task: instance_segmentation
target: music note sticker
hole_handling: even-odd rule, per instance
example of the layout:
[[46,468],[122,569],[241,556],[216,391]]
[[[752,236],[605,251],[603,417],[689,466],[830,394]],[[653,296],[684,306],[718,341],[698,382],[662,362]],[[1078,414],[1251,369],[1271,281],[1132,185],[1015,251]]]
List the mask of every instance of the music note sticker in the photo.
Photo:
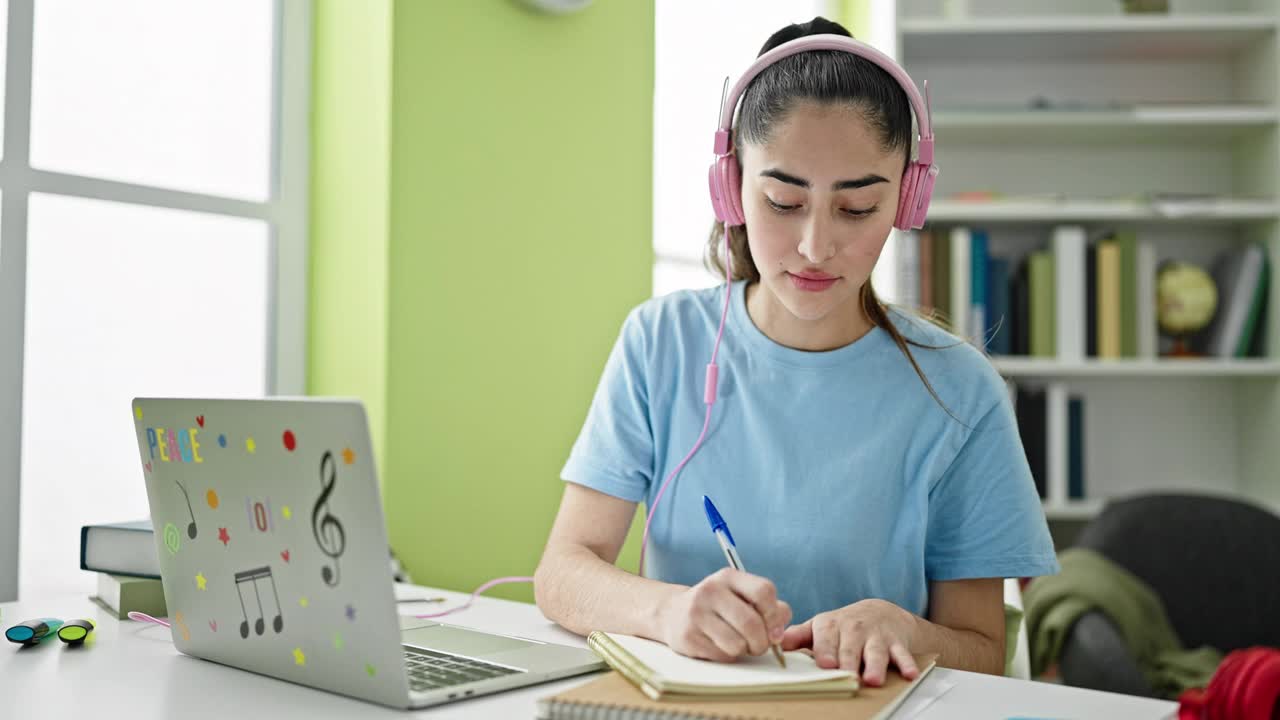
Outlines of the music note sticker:
[[269,566],[260,567],[236,573],[234,579],[242,610],[243,621],[240,627],[241,638],[247,638],[249,634],[249,626],[248,617],[241,590],[241,584],[245,582],[252,582],[257,601],[259,618],[255,622],[254,628],[257,635],[262,635],[265,629],[264,616],[258,584],[259,580],[265,579],[270,582],[276,606],[277,612],[272,624],[274,631],[279,634],[283,627],[282,613],[272,571]]
[[345,550],[345,533],[341,522],[329,511],[328,504],[336,482],[336,464],[331,452],[325,451],[320,466],[322,491],[314,506],[312,516],[312,528],[315,539],[322,552],[333,560],[332,568],[326,565],[321,570],[322,580],[331,587],[336,587],[340,580],[340,571],[338,560]]
[[191,520],[187,530],[189,538],[195,539],[197,535],[197,528],[190,502],[189,495],[182,483],[175,480],[175,484],[177,484],[184,496]]

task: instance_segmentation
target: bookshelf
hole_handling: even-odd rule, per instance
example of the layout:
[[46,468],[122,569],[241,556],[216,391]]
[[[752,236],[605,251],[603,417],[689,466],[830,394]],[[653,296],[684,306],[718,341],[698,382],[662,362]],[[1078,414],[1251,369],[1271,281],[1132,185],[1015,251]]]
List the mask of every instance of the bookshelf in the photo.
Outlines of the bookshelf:
[[[1151,248],[1157,263],[1177,259],[1209,269],[1220,252],[1260,242],[1271,267],[1262,332],[1262,357],[1175,359],[1151,353],[1125,358],[992,356],[997,369],[1014,385],[1043,391],[1045,400],[1045,511],[1052,524],[1087,522],[1110,499],[1148,491],[1185,491],[1244,497],[1280,513],[1280,312],[1276,262],[1280,255],[1280,5],[1271,0],[1171,0],[1169,13],[1125,14],[1119,0],[897,0],[896,56],[916,81],[929,80],[940,172],[927,230],[944,235],[961,226],[986,232],[988,253],[1018,263],[1036,251],[1052,250],[1055,227],[1082,226],[1090,244],[1111,232],[1129,232]],[[1068,402],[1075,397],[1083,402],[1084,495],[1068,491]],[[1054,288],[1054,302],[1077,302],[1078,285]],[[1174,197],[1213,196],[1210,202],[1169,201]],[[1154,298],[1139,298],[1149,315],[1154,312]]]

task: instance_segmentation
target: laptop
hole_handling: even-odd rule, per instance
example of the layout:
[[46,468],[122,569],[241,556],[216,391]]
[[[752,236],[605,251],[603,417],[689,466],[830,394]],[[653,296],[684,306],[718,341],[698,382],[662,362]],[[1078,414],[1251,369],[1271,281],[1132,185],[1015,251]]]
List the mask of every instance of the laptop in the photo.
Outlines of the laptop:
[[420,708],[605,669],[604,663],[588,650],[398,616],[387,536],[365,411],[358,401],[323,399],[270,399],[258,400],[137,398],[133,402],[133,415],[174,644],[182,653],[288,681],[399,708]]

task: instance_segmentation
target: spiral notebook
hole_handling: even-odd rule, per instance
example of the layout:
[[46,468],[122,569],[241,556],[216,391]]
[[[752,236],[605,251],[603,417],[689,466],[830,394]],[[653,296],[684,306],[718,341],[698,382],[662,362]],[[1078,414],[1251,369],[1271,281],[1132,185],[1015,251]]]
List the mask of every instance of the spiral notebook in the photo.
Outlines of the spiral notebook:
[[[584,720],[607,717],[613,720],[646,720],[650,718],[679,718],[683,720],[781,720],[836,717],[846,720],[886,720],[935,667],[937,654],[915,656],[921,674],[910,682],[891,669],[882,687],[856,686],[856,678],[845,672],[855,684],[856,690],[845,689],[842,696],[815,697],[809,694],[775,692],[780,685],[804,685],[800,680],[795,683],[757,682],[751,687],[735,687],[731,696],[722,693],[728,686],[718,684],[716,693],[663,694],[664,700],[656,700],[640,688],[644,686],[643,675],[656,676],[653,668],[627,670],[634,678],[616,670],[570,690],[539,700],[536,717],[542,720]],[[788,667],[796,666],[798,678],[808,674],[813,661],[802,653],[787,653]],[[618,659],[617,648],[612,648],[604,659],[612,665]],[[691,679],[683,675],[663,675],[667,678]],[[629,636],[608,635],[615,641]],[[724,669],[733,669],[734,665],[720,665]],[[663,661],[663,672],[671,669]],[[598,639],[592,646],[602,645]]]

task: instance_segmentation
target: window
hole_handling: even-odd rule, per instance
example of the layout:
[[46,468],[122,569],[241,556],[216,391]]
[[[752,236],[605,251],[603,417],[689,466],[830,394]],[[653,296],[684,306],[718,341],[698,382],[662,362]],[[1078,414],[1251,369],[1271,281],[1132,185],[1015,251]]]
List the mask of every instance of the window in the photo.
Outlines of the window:
[[[0,601],[21,592],[90,591],[94,578],[78,571],[80,525],[145,518],[149,513],[129,407],[133,396],[257,396],[300,393],[304,390],[306,179],[310,6],[308,2],[119,0],[91,4],[76,0],[8,0],[9,43],[4,56],[18,82],[4,92],[4,156],[0,166],[0,286],[19,290],[0,294],[0,394],[20,387],[21,398],[0,398]],[[19,547],[17,578],[5,552]],[[19,504],[2,502],[20,489]]]

